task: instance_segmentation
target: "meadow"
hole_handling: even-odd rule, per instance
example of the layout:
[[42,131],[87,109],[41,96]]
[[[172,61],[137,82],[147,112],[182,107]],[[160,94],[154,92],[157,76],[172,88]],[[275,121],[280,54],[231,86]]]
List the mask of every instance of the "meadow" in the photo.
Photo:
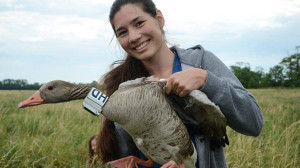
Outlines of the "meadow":
[[[35,107],[20,109],[17,108],[18,103],[32,95],[34,91],[2,91],[0,93],[0,168],[14,167],[85,167],[88,156],[88,141],[91,136],[98,133],[101,123],[101,118],[93,116],[82,108],[82,100],[52,105],[44,105]],[[230,145],[225,148],[226,159],[228,163],[228,167],[241,168],[251,167],[266,168],[283,168],[281,167],[293,168],[300,167],[300,89],[256,89],[251,91],[256,97],[264,115],[264,127],[260,137],[251,137],[240,134],[228,128],[228,133]]]

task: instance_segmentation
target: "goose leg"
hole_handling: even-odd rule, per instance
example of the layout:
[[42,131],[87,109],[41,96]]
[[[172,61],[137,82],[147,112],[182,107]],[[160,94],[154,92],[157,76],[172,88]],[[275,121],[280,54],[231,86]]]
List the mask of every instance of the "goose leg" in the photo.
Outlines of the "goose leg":
[[141,165],[147,167],[152,167],[154,165],[154,161],[150,159],[149,159],[146,161],[143,160],[134,156],[129,156],[124,158],[123,158],[113,161],[107,163],[108,166],[118,168],[132,168],[134,166],[137,168],[138,168],[138,165]]
[[180,164],[180,166],[177,165],[175,161],[169,161],[169,162],[165,164],[160,168],[185,168],[184,164],[182,164],[184,163]]

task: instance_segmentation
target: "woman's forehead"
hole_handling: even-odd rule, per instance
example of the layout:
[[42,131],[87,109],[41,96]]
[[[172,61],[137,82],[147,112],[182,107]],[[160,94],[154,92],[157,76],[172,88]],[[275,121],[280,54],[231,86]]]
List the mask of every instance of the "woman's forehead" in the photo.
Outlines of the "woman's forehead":
[[118,29],[118,27],[124,26],[131,23],[132,21],[138,17],[140,18],[149,16],[150,15],[143,11],[140,5],[132,4],[128,4],[121,7],[121,8],[116,14],[112,22],[116,29]]

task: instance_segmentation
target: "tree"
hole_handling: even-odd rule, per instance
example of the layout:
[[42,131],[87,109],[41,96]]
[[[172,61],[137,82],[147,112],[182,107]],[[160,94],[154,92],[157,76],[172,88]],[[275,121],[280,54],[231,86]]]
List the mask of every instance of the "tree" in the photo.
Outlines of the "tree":
[[249,82],[251,77],[249,71],[250,73],[250,65],[247,63],[241,62],[237,62],[236,65],[232,66],[230,66],[230,67],[232,71],[238,79],[239,79],[243,86],[247,88],[248,86],[248,82]]
[[250,64],[248,63],[241,62],[237,62],[236,65],[232,66],[230,66],[231,70],[240,81],[244,87],[249,88],[256,88],[260,87],[261,83],[261,79],[263,75],[263,68],[258,67],[256,72],[252,71],[251,72]]
[[272,86],[272,78],[270,73],[266,73],[262,78],[261,81],[261,85],[259,86],[264,87],[268,87]]
[[300,46],[297,46],[296,49],[296,53],[288,57],[283,58],[281,62],[280,61],[280,65],[282,65],[284,69],[283,71],[284,75],[285,82],[285,86],[289,86],[298,87],[300,86],[300,68],[299,66],[300,54],[299,52]]
[[283,71],[283,67],[279,65],[277,65],[272,68],[270,68],[269,75],[270,73],[271,85],[272,86],[274,87],[283,86],[284,78]]

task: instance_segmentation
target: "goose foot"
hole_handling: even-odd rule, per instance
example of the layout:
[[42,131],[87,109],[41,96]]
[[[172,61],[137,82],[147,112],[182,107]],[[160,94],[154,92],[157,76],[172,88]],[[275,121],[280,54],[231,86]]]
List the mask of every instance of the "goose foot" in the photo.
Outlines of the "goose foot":
[[107,163],[108,166],[116,168],[132,168],[134,166],[137,168],[138,168],[138,165],[141,165],[147,167],[152,167],[154,165],[154,161],[150,159],[149,159],[146,161],[143,160],[134,156],[129,156],[124,158],[123,158],[113,161]]
[[160,168],[185,168],[185,167],[183,163],[178,166],[175,161],[169,161],[169,162],[165,164]]

